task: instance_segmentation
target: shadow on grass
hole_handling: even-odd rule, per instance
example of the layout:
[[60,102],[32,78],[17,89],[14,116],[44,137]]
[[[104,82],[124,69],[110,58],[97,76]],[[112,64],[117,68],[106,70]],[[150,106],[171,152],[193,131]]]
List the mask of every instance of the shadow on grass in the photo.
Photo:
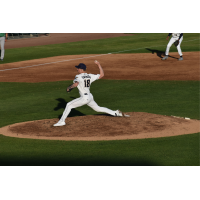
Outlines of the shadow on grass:
[[[151,51],[153,55],[155,53],[156,53],[158,57],[162,58],[164,57],[165,56],[165,52],[163,51],[161,51],[153,49],[146,48],[146,50]],[[169,55],[170,56],[167,56],[175,59],[179,59],[175,57]],[[163,57],[162,57],[162,56],[163,56]]]
[[[61,109],[65,109],[66,105],[68,102],[64,101],[66,100],[62,98],[59,98],[55,100],[59,101],[58,102],[57,106],[53,109],[56,111]],[[68,117],[79,116],[83,116],[86,114],[80,113],[82,112],[75,110],[77,109],[72,109],[71,112],[70,112]],[[62,114],[58,116],[59,120],[61,118]],[[70,98],[74,99],[76,98],[72,97]]]
[[21,159],[14,160],[16,159],[11,159],[7,160],[6,158],[1,158],[1,166],[160,166],[159,163],[141,158],[134,159],[121,159],[114,158],[108,159],[109,158],[102,159],[104,158],[99,159],[97,158],[89,159],[88,157],[84,157],[79,159],[67,158],[67,157],[64,159],[49,158],[37,159],[29,159],[31,158],[24,159],[19,160]]

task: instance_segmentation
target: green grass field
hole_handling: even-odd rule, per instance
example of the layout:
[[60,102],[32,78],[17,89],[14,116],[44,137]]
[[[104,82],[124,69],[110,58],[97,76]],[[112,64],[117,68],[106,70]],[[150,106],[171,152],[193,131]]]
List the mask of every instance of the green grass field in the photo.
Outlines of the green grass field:
[[83,142],[79,141],[59,141],[37,140],[12,138],[8,138],[0,135],[1,146],[0,147],[0,155],[1,165],[28,166],[95,166],[167,166],[195,166],[199,165],[199,133],[196,134],[170,137],[165,138],[134,140],[110,141]]
[[[44,166],[49,165],[58,166],[62,165],[77,166],[125,166],[129,165],[150,166],[199,166],[199,133],[195,133],[190,135],[163,138],[117,141],[98,141],[94,142],[78,141],[56,141],[25,139],[7,137],[0,135],[0,165],[12,165],[17,166],[26,165],[40,165]],[[126,112],[146,112],[165,115],[174,115],[196,119],[200,119],[199,112],[199,81],[155,81],[101,80],[96,82],[92,85],[91,90],[98,104],[113,109],[120,109]],[[58,118],[62,113],[66,104],[74,98],[78,97],[78,92],[74,89],[69,95],[64,91],[71,81],[59,81],[61,82],[39,83],[6,83],[0,82],[0,127],[19,122],[42,119]],[[40,46],[27,48],[11,49],[6,50],[6,57],[5,62],[12,62],[53,56],[75,54],[104,53],[121,51],[131,49],[139,49],[126,52],[129,53],[152,53],[145,48],[155,46],[156,50],[165,51],[167,42],[165,39],[168,34],[138,34],[131,36],[82,42],[76,42],[65,44]],[[184,40],[182,46],[182,51],[199,51],[199,34],[184,34]],[[98,114],[86,106],[74,109],[70,114],[70,118],[82,115],[93,115]],[[174,47],[169,51],[177,51]],[[194,40],[189,42],[186,40]]]
[[[4,63],[14,62],[33,59],[50,57],[64,55],[92,54],[101,54],[114,52],[127,53],[151,53],[147,48],[155,49],[161,51],[165,51],[168,41],[166,40],[167,34],[163,33],[157,34],[142,33],[140,34],[134,34],[131,36],[127,36],[114,38],[95,40],[88,41],[67,43],[61,44],[47,45],[31,47],[10,49],[6,49],[6,56],[4,60]],[[194,33],[184,33],[184,39],[181,46],[183,52],[194,51],[199,51],[200,47],[199,38],[200,34]],[[172,45],[169,52],[175,52],[178,50]]]
[[[192,118],[193,119],[199,119],[199,97],[198,93],[199,89],[199,81],[150,81],[100,80],[91,86],[91,92],[93,93],[95,100],[99,105],[107,107],[114,110],[119,109],[125,112],[146,112],[167,115],[172,115]],[[42,119],[57,118],[63,112],[67,102],[71,101],[74,98],[79,97],[78,90],[74,89],[70,94],[66,93],[65,89],[72,81],[59,81],[61,82],[37,83],[0,83],[0,91],[1,95],[0,104],[1,113],[0,120],[0,127],[19,122]],[[87,106],[83,106],[72,110],[69,116],[90,115],[98,114]],[[123,96],[121,93],[123,90]]]

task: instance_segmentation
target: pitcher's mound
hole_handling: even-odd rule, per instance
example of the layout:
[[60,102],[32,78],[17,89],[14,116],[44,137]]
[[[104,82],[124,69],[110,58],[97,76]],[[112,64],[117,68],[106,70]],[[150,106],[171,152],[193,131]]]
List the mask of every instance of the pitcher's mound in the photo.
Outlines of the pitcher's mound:
[[34,121],[19,123],[4,127],[0,129],[0,134],[8,136],[24,138],[42,139],[61,140],[115,140],[132,139],[151,138],[172,136],[179,135],[195,133],[199,132],[200,122],[199,120],[192,120],[181,118],[173,117],[141,112],[128,112],[130,113],[125,113],[131,116],[129,117],[114,117],[107,115],[95,115],[75,117],[70,117],[66,119],[66,125],[59,127],[54,127],[53,124],[57,123],[59,119],[49,119]]

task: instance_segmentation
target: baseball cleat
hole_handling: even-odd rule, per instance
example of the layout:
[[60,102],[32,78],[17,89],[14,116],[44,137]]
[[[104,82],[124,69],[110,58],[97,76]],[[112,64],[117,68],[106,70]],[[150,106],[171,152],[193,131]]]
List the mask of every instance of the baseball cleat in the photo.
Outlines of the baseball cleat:
[[54,126],[63,126],[67,124],[64,122],[59,122],[53,125]]
[[181,57],[178,59],[179,61],[183,60],[183,57]]
[[117,110],[115,114],[115,115],[119,117],[123,117],[124,116],[123,112],[122,112],[119,110]]
[[164,60],[165,60],[169,57],[167,56],[166,56],[161,59]]
[[163,60],[167,60],[168,56],[166,56],[161,59]]

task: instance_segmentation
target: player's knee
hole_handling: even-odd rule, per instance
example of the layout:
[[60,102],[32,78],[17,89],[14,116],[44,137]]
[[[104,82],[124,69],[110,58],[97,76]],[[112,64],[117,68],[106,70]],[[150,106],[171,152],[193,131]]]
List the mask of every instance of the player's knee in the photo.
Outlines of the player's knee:
[[93,108],[93,110],[97,112],[101,112],[101,107],[97,107]]
[[167,48],[170,49],[171,45],[167,45]]
[[95,110],[93,111],[100,112],[99,109],[95,108],[92,109]]
[[70,109],[74,108],[73,107],[73,105],[69,103],[67,103],[66,107]]

